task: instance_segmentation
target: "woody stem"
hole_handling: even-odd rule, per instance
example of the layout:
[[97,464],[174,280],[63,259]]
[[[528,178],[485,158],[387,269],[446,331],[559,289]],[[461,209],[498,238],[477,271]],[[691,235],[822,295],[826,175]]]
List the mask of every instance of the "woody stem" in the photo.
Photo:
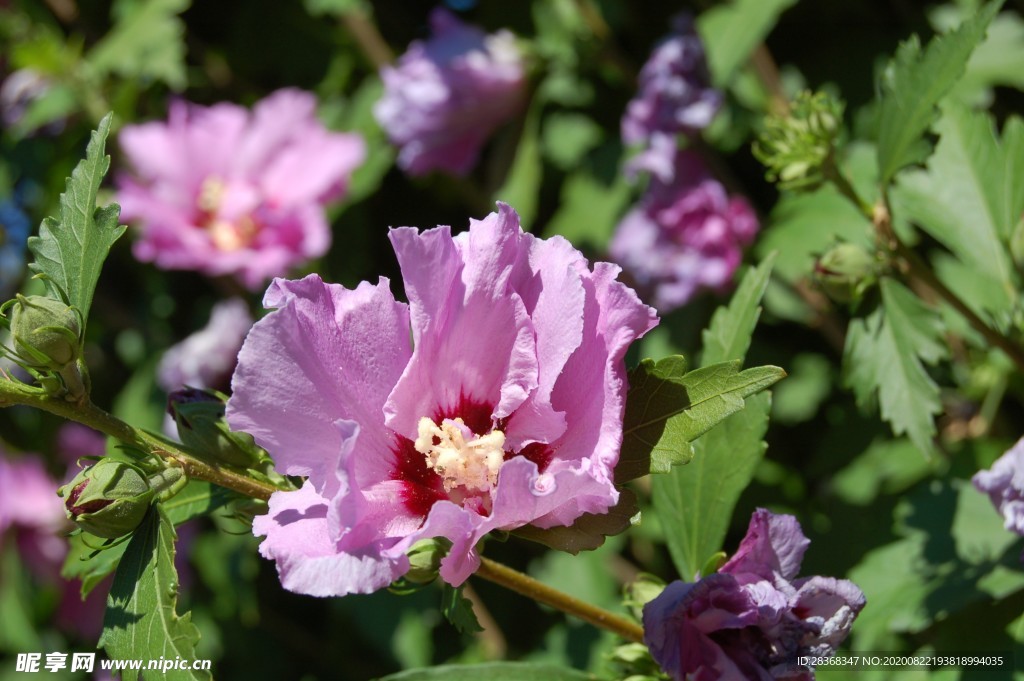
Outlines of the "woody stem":
[[59,397],[48,395],[10,379],[0,378],[0,408],[19,404],[34,407],[83,424],[134,447],[165,460],[177,462],[189,478],[210,482],[252,498],[267,500],[277,488],[268,483],[248,477],[242,473],[206,462],[186,450],[180,445],[135,428],[93,404],[88,398],[75,402]]
[[589,623],[612,632],[624,639],[635,642],[643,642],[643,628],[637,623],[569,595],[542,583],[525,574],[482,556],[480,565],[475,575],[574,616]]

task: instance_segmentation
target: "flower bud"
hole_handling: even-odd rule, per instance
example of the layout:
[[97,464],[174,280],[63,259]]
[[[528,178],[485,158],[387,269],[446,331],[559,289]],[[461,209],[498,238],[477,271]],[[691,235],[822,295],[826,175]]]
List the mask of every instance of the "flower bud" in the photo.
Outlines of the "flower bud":
[[425,585],[431,583],[437,578],[441,560],[445,556],[451,545],[449,541],[434,538],[422,540],[413,545],[407,553],[410,565],[409,571],[402,577],[406,582],[415,585]]
[[11,334],[16,344],[19,356],[29,365],[35,368],[59,371],[76,361],[80,354],[81,317],[78,311],[60,301],[43,296],[26,297],[19,294],[13,304],[11,316]]
[[877,262],[864,248],[853,244],[841,243],[833,247],[817,260],[814,270],[815,278],[828,296],[833,300],[840,303],[857,302],[877,280]]
[[768,168],[767,177],[783,188],[791,189],[815,187],[824,180],[823,168],[829,160],[841,129],[844,104],[823,92],[816,93],[804,92],[797,97],[789,111],[780,115],[771,115],[765,121],[765,126],[753,148],[754,156]]
[[186,388],[170,393],[168,400],[168,412],[175,420],[179,437],[183,443],[197,454],[206,456],[218,462],[245,467],[255,465],[259,458],[259,451],[250,435],[230,431],[224,418],[226,406],[223,395],[215,391],[192,388]]
[[133,531],[143,520],[155,494],[145,473],[137,467],[127,462],[104,458],[79,473],[74,479],[59,490],[58,495],[64,498],[67,517],[88,533],[104,538],[116,538]]

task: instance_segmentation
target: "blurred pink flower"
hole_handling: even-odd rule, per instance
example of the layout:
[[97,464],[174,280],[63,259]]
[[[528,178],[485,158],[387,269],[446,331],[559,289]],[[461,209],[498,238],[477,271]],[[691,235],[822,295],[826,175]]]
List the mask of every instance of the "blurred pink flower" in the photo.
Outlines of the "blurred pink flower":
[[521,231],[517,213],[501,203],[498,210],[453,239],[447,226],[422,232],[406,227],[391,230],[410,304],[395,302],[386,279],[349,290],[311,275],[300,281],[275,280],[265,296],[265,306],[277,309],[255,324],[240,354],[227,415],[232,428],[252,433],[285,474],[309,476],[301,491],[274,493],[268,513],[253,522],[263,556],[276,560],[283,585],[293,591],[322,596],[375,591],[408,571],[407,550],[420,539],[444,537],[453,543],[441,566],[442,579],[460,585],[479,565],[475,544],[492,529],[510,530],[530,523],[543,528],[570,524],[584,513],[604,513],[619,500],[612,476],[621,444],[626,382],[624,355],[629,345],[658,322],[653,310],[642,304],[631,289],[615,280],[619,268],[604,262],[592,266],[563,238],[542,240]]
[[728,285],[741,261],[743,247],[751,243],[759,228],[756,215],[743,197],[728,197],[723,186],[709,175],[696,155],[688,151],[674,151],[672,158],[673,169],[667,182],[655,173],[643,198],[621,221],[609,247],[611,256],[633,277],[642,293],[649,296],[658,310],[664,314],[685,304],[703,289],[720,290]]
[[45,470],[42,460],[34,455],[22,455],[15,458],[0,449],[0,539],[10,535],[23,560],[34,572],[50,579],[56,579],[67,549],[66,543],[58,534],[68,526],[62,502],[56,494],[58,485]]
[[315,96],[292,88],[275,92],[255,105],[252,111],[225,102],[207,108],[178,101],[171,104],[168,121],[126,126],[119,135],[120,146],[135,172],[118,176],[117,200],[122,206],[122,218],[139,222],[140,236],[133,247],[137,257],[166,269],[194,269],[209,275],[235,275],[249,288],[257,288],[267,280],[326,252],[332,239],[323,204],[344,194],[351,173],[362,163],[365,153],[364,142],[358,135],[328,132],[315,118]]
[[400,147],[398,165],[411,175],[422,175],[437,170],[463,175],[476,164],[480,149],[496,128],[516,115],[524,102],[526,82],[522,57],[512,34],[505,30],[488,35],[478,28],[463,23],[447,10],[437,7],[430,16],[432,36],[429,40],[413,42],[395,67],[384,67],[380,73],[386,90],[374,109],[375,116],[394,144]]

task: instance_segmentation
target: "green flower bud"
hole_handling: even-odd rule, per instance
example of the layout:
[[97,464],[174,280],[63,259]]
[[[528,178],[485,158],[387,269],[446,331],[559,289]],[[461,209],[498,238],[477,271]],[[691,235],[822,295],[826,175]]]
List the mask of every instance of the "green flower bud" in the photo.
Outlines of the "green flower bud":
[[218,462],[241,467],[252,467],[258,462],[260,451],[249,434],[231,432],[224,418],[226,406],[224,396],[215,391],[186,388],[169,394],[167,411],[175,420],[179,437],[184,444],[199,455],[205,455]]
[[66,516],[85,531],[102,538],[117,538],[133,531],[142,521],[156,493],[143,471],[132,464],[111,459],[101,459],[96,464],[81,471],[74,479],[59,490],[58,495],[65,499]]
[[841,303],[857,302],[871,286],[875,284],[878,274],[878,265],[874,257],[861,247],[853,244],[842,243],[835,246],[821,256],[815,265],[814,274],[821,287],[832,300]]
[[441,560],[445,556],[451,545],[450,541],[443,539],[424,539],[413,545],[407,553],[410,564],[409,571],[402,577],[407,583],[417,585],[425,585],[431,583],[437,578]]
[[790,110],[786,114],[768,116],[765,121],[765,127],[753,147],[753,155],[767,167],[767,178],[785,189],[812,188],[822,183],[825,178],[823,169],[832,155],[842,124],[844,106],[842,102],[823,92],[816,93],[802,92],[794,101]]
[[634,614],[639,619],[642,615],[643,606],[653,600],[665,589],[665,582],[651,574],[641,573],[636,580],[625,586],[623,602]]
[[80,312],[60,301],[42,296],[25,297],[19,294],[13,304],[10,327],[19,355],[28,365],[38,369],[48,369],[58,372],[76,361],[80,355],[82,323]]

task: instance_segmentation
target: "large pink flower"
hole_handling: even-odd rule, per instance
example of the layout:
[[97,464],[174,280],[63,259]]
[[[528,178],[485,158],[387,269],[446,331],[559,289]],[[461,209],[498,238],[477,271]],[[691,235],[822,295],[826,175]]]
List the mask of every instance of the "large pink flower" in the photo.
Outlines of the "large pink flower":
[[344,192],[350,175],[365,157],[364,142],[358,135],[328,132],[315,118],[315,97],[293,88],[277,91],[257,104],[252,111],[226,102],[207,108],[180,102],[172,103],[168,121],[124,127],[118,138],[135,174],[119,176],[117,197],[124,219],[138,221],[142,232],[133,249],[137,257],[166,269],[194,269],[209,275],[233,274],[252,289],[258,287],[270,277],[285,274],[290,267],[326,253],[331,236],[323,205]]
[[249,432],[274,456],[280,472],[309,477],[301,491],[275,493],[268,514],[254,521],[263,556],[275,559],[286,589],[321,596],[373,591],[390,583],[408,570],[407,550],[420,539],[443,536],[453,543],[440,575],[451,584],[461,584],[480,564],[474,546],[488,531],[532,524],[543,528],[568,524],[584,513],[604,513],[619,500],[611,475],[619,456],[626,385],[624,355],[630,343],[656,324],[656,316],[629,288],[615,280],[619,268],[605,262],[589,267],[584,257],[562,238],[542,240],[522,232],[515,211],[501,203],[498,210],[453,239],[447,226],[420,232],[412,228],[392,229],[391,238],[401,265],[408,305],[395,301],[386,279],[349,289],[324,283],[315,274],[298,281],[274,280],[264,304],[277,309],[255,325],[241,351],[227,414],[232,428]]
[[375,116],[393,143],[400,147],[398,165],[413,176],[436,170],[465,175],[474,166],[481,148],[495,129],[518,113],[524,100],[526,81],[522,56],[511,33],[502,31],[489,35],[474,26],[466,25],[445,9],[437,8],[430,16],[432,35],[428,41],[414,41],[395,67],[385,67],[380,73],[386,90],[374,109]]

